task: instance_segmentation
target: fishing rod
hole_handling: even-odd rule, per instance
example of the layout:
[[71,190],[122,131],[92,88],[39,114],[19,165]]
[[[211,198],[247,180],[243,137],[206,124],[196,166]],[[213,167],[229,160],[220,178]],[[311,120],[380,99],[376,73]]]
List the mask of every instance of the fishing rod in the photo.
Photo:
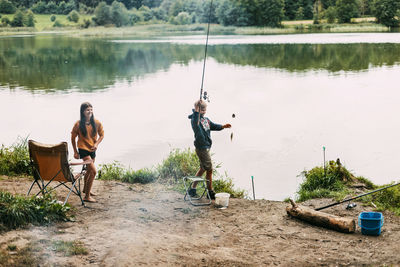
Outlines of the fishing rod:
[[374,190],[370,192],[365,193],[360,195],[349,198],[335,203],[329,204],[329,205],[314,209],[317,211],[324,209],[341,204],[349,201],[357,199],[370,194],[376,193],[376,192],[384,190],[389,188],[392,187],[396,186],[400,184],[400,182],[393,184],[385,187]]
[[[202,74],[202,78],[200,92],[200,99],[201,101],[202,97],[209,102],[209,98],[206,91],[205,93],[204,91],[204,97],[203,94],[203,89],[205,70],[207,54],[208,43],[209,35],[210,24],[211,20],[212,8],[212,0],[211,0],[210,4],[210,8],[209,13],[207,31],[206,38],[206,42],[204,56],[203,67]],[[199,104],[199,116],[197,124],[199,125],[200,121],[200,102]]]
[[[200,100],[202,99],[203,95],[203,89],[205,70],[207,54],[208,43],[209,35],[210,24],[211,20],[212,10],[212,0],[211,0],[210,5],[209,15],[208,20],[208,24],[206,37],[206,41],[204,57],[203,66],[202,77],[200,93]],[[204,92],[204,100],[208,100],[207,92]]]

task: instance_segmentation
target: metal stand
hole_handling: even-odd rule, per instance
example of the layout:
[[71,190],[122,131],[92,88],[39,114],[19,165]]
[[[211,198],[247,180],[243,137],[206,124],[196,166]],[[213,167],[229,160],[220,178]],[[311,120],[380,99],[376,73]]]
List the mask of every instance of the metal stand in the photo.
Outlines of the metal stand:
[[[195,176],[185,176],[187,177],[183,177],[183,182],[185,189],[186,192],[184,197],[184,201],[188,199],[191,204],[195,206],[206,206],[211,204],[211,199],[207,186],[207,180],[201,177]],[[192,185],[195,182],[202,183],[204,187],[204,190],[201,195],[195,197],[191,197],[189,194],[189,190],[191,189]],[[208,196],[208,202],[203,202],[201,201],[204,196]]]

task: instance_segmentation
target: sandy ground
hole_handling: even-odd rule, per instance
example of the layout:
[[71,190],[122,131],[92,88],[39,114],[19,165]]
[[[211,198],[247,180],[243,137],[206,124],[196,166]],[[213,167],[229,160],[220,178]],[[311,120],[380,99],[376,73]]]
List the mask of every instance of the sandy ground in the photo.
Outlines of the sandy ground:
[[[287,203],[264,200],[231,199],[227,209],[218,209],[214,205],[203,207],[195,207],[183,201],[183,195],[157,184],[145,185],[135,185],[95,180],[95,192],[101,193],[96,197],[99,203],[89,203],[84,207],[80,205],[78,197],[71,196],[69,203],[76,207],[76,221],[59,223],[41,227],[34,226],[1,234],[0,247],[4,251],[8,243],[16,244],[19,251],[31,243],[41,247],[33,251],[33,256],[39,260],[41,266],[228,266],[395,266],[400,265],[400,255],[397,243],[400,237],[400,218],[384,212],[385,222],[379,237],[362,235],[358,226],[356,233],[350,234],[341,233],[312,225],[289,217],[286,212]],[[54,251],[47,241],[80,241],[88,251],[87,255],[70,256]],[[13,193],[25,193],[29,186],[28,179],[2,179],[0,183],[0,189],[5,189]],[[332,214],[356,218],[361,211],[372,211],[371,207],[364,207],[359,203],[353,210],[346,210],[343,204],[324,210]],[[330,203],[331,200],[315,200],[302,204],[313,207]]]

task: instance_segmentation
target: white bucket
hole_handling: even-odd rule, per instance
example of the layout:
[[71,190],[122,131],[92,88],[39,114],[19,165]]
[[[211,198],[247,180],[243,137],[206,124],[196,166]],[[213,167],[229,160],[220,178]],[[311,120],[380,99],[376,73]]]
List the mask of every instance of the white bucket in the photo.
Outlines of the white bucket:
[[230,194],[228,193],[219,193],[215,194],[215,206],[216,206],[222,209],[226,209],[228,207],[229,203]]

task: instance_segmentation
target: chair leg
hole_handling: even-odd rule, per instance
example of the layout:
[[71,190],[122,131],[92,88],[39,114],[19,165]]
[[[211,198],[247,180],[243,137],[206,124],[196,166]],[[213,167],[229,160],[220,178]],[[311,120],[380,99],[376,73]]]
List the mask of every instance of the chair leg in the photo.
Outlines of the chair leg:
[[[211,200],[207,186],[206,181],[204,180],[202,180],[203,185],[205,189],[204,190],[202,194],[197,198],[192,198],[188,192],[191,187],[193,183],[193,181],[190,182],[187,186],[189,178],[187,177],[183,177],[183,181],[185,189],[185,193],[184,200],[185,202],[187,197],[189,201],[193,206],[206,206],[211,204]],[[195,202],[192,200],[200,200],[205,196],[203,195],[207,195],[209,200],[208,202]]]

